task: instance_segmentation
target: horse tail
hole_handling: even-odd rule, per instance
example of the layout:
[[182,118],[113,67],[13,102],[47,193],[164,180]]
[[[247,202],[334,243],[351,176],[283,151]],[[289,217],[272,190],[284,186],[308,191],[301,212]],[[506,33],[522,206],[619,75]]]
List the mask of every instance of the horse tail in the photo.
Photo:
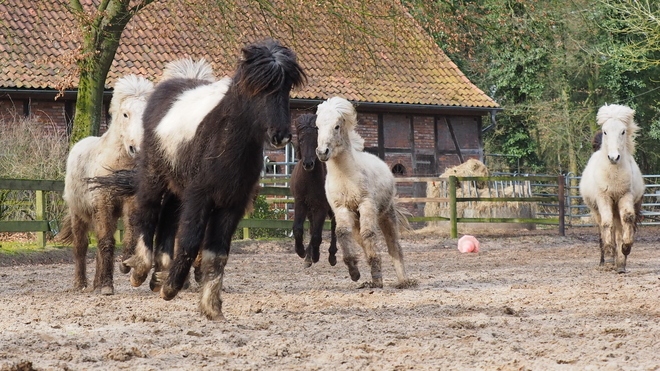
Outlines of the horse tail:
[[71,218],[70,214],[66,213],[62,221],[59,233],[57,233],[56,237],[56,241],[62,244],[67,245],[73,245],[73,234]]
[[399,201],[397,196],[395,196],[394,205],[394,209],[396,217],[397,224],[400,233],[403,232],[407,232],[413,230],[409,222],[408,217],[413,215],[406,209],[405,209]]
[[137,171],[133,169],[114,170],[110,175],[87,178],[86,180],[90,186],[90,190],[103,189],[110,192],[113,197],[124,197],[135,196],[137,189]]
[[211,65],[203,58],[195,62],[190,58],[183,58],[168,63],[165,67],[160,82],[171,79],[177,78],[181,78],[202,80],[215,83],[216,79]]

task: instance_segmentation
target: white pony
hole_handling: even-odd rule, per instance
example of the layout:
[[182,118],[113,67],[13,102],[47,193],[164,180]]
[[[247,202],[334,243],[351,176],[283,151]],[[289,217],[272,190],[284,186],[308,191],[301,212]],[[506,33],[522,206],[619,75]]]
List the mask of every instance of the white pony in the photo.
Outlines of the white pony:
[[601,266],[605,264],[605,252],[614,254],[616,272],[625,273],[626,261],[633,245],[637,221],[641,211],[641,204],[645,188],[644,181],[640,170],[633,157],[635,149],[635,136],[639,128],[634,121],[634,110],[626,106],[618,105],[605,105],[598,110],[597,121],[602,128],[602,143],[600,149],[593,153],[583,172],[580,184],[580,192],[585,202],[589,207],[600,229]]
[[318,146],[316,150],[319,159],[327,163],[327,176],[325,184],[326,195],[336,218],[336,235],[343,253],[343,259],[348,268],[352,281],[359,281],[360,275],[357,265],[358,258],[355,252],[355,242],[362,246],[371,270],[372,281],[362,286],[383,287],[380,256],[376,249],[376,241],[379,228],[383,234],[398,278],[397,287],[403,288],[415,285],[416,281],[407,279],[403,258],[403,254],[399,241],[399,227],[409,228],[407,220],[401,209],[397,207],[394,177],[385,163],[376,156],[362,151],[364,141],[354,130],[357,124],[356,111],[350,102],[343,98],[333,97],[322,103],[317,107]]
[[[144,78],[129,74],[116,82],[109,110],[111,119],[108,129],[101,137],[86,137],[72,147],[68,156],[63,197],[68,206],[68,213],[65,218],[61,233],[58,237],[61,242],[73,244],[75,265],[74,282],[74,289],[80,290],[87,288],[86,265],[86,255],[89,243],[88,232],[93,226],[98,240],[98,248],[96,260],[96,274],[91,290],[100,290],[101,294],[110,295],[114,294],[113,279],[113,270],[115,243],[113,235],[117,226],[117,220],[122,214],[127,215],[134,202],[124,197],[117,197],[107,190],[90,188],[87,178],[108,175],[114,170],[133,168],[134,158],[139,151],[143,135],[142,116],[147,100],[154,87],[152,83]],[[125,241],[132,238],[129,229],[125,235]]]

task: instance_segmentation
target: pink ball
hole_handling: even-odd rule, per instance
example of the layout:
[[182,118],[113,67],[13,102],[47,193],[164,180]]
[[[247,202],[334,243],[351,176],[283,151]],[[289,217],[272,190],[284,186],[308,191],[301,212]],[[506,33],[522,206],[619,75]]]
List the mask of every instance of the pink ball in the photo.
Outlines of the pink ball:
[[474,236],[468,235],[463,235],[458,241],[458,250],[463,253],[471,252],[478,253],[480,244],[478,240]]

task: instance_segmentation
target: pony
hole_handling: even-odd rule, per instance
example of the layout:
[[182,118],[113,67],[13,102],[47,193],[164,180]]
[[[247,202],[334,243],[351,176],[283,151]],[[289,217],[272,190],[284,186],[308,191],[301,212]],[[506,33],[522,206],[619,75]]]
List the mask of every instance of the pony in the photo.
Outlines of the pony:
[[291,89],[305,84],[306,75],[298,63],[294,52],[273,39],[243,46],[240,61],[233,77],[211,82],[198,79],[180,78],[169,79],[158,84],[148,102],[143,118],[145,130],[142,150],[137,162],[136,210],[129,219],[138,238],[133,256],[123,262],[132,269],[130,279],[132,286],[141,286],[153,264],[153,240],[164,195],[171,193],[180,201],[180,209],[174,243],[174,258],[160,288],[160,296],[167,301],[173,299],[182,288],[194,260],[201,251],[200,270],[202,274],[201,296],[199,306],[201,314],[211,320],[222,319],[222,282],[230,248],[231,237],[244,213],[258,181],[263,164],[262,153],[265,143],[279,149],[291,141],[289,99]]
[[[104,295],[114,295],[113,276],[113,268],[115,244],[114,234],[118,219],[123,214],[127,219],[134,208],[134,199],[130,197],[117,196],[103,189],[91,188],[86,180],[91,177],[107,175],[114,169],[126,169],[134,166],[135,158],[139,152],[143,135],[142,116],[148,98],[154,89],[153,83],[144,78],[133,75],[128,75],[116,81],[109,109],[111,121],[106,132],[100,137],[90,136],[76,143],[71,149],[67,159],[64,192],[63,196],[68,208],[58,240],[66,244],[73,244],[75,266],[74,271],[74,289],[82,290],[88,287],[86,272],[86,256],[89,244],[88,233],[91,229],[95,230],[98,241],[98,248],[96,256],[96,273],[91,290],[99,290]],[[133,238],[131,231],[127,230],[124,236],[125,243],[130,245]]]
[[580,193],[593,215],[599,227],[600,235],[601,266],[605,264],[605,253],[614,254],[615,268],[618,273],[625,273],[627,258],[631,251],[638,219],[641,214],[641,205],[645,187],[641,172],[633,157],[635,149],[635,137],[639,128],[634,119],[635,111],[624,105],[605,105],[597,112],[597,123],[601,126],[602,136],[600,148],[592,154],[583,172],[579,187]]
[[358,281],[360,277],[354,245],[356,241],[362,247],[371,270],[372,281],[365,283],[362,287],[383,287],[380,256],[376,250],[376,239],[379,228],[385,239],[389,254],[393,261],[398,281],[397,287],[402,288],[416,285],[416,281],[407,278],[405,267],[403,252],[399,242],[399,229],[410,229],[409,224],[402,209],[397,204],[396,191],[394,177],[385,163],[378,157],[363,151],[364,141],[355,131],[357,123],[357,114],[352,104],[344,98],[333,97],[318,105],[317,110],[318,144],[316,151],[318,158],[327,164],[327,175],[325,185],[326,195],[334,213],[337,225],[336,230],[337,238],[343,254],[343,259],[348,268],[352,281]]
[[[294,221],[293,230],[296,252],[304,261],[305,267],[309,267],[314,263],[318,262],[320,255],[319,248],[322,241],[323,225],[327,216],[331,218],[331,238],[328,261],[332,267],[336,264],[336,224],[332,210],[327,200],[324,188],[326,173],[325,164],[320,161],[316,155],[318,129],[316,125],[316,114],[304,114],[296,119],[296,133],[297,138],[296,153],[298,161],[293,170],[291,180],[291,191],[295,201],[294,208]],[[303,243],[304,225],[305,219],[309,219],[310,227],[310,242],[306,249]]]

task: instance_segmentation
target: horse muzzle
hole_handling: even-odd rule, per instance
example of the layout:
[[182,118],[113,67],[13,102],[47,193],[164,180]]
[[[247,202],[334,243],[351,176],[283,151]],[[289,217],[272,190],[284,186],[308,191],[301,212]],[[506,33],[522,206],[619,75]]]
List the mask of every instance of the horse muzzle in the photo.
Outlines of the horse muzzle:
[[286,131],[288,132],[277,132],[274,134],[270,136],[269,140],[271,145],[276,148],[282,148],[288,144],[292,140],[292,136],[290,132]]
[[617,155],[608,155],[608,159],[612,165],[616,165],[619,161],[621,157],[620,154],[615,154]]
[[315,161],[304,160],[302,164],[303,169],[306,171],[311,171],[314,169],[315,165]]
[[317,148],[316,151],[317,157],[318,157],[320,161],[325,162],[329,160],[330,156],[330,149],[326,147],[327,148]]

